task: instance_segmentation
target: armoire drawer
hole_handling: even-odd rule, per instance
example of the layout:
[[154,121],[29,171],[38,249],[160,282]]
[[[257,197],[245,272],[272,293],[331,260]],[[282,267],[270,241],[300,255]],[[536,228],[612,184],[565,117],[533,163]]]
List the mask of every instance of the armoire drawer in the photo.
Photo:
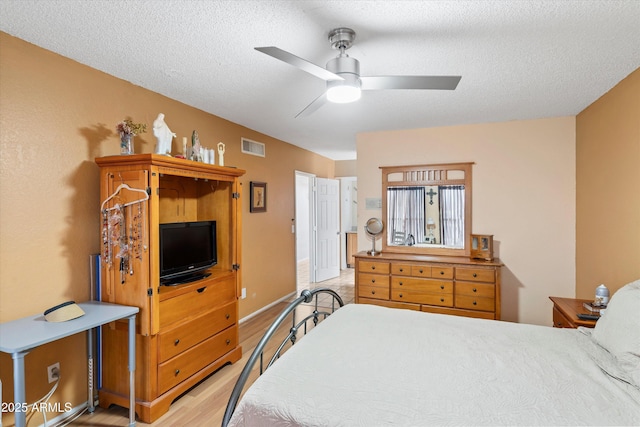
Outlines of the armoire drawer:
[[455,276],[456,280],[493,283],[495,282],[495,271],[492,269],[472,268],[458,267],[455,270]]
[[358,271],[364,273],[389,274],[390,270],[389,264],[388,262],[368,261],[360,261],[358,264]]
[[165,331],[161,331],[158,335],[158,358],[159,362],[163,362],[173,357],[236,323],[237,304],[235,301],[216,310],[208,312],[201,316],[195,318],[187,323],[178,326]]
[[158,365],[158,386],[160,395],[186,379],[236,347],[238,345],[237,340],[237,325],[227,329],[161,364]]
[[159,305],[160,317],[160,331],[174,323],[185,320],[197,313],[201,313],[213,307],[219,306],[236,299],[235,283],[233,278],[220,281],[216,281],[204,282],[201,287],[195,287],[192,291],[179,295],[175,297],[160,301]]

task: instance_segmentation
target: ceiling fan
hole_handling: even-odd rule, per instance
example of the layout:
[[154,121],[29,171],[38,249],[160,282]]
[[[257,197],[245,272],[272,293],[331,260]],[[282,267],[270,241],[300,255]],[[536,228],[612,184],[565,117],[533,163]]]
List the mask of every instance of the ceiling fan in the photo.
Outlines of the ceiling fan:
[[296,115],[296,118],[306,116],[314,112],[327,101],[338,103],[354,102],[360,98],[361,90],[415,89],[455,90],[462,76],[360,76],[359,61],[344,52],[353,45],[356,35],[355,31],[349,28],[342,27],[331,30],[328,37],[331,47],[340,51],[339,55],[327,62],[326,69],[276,47],[258,47],[254,49],[287,63],[326,81],[327,90]]

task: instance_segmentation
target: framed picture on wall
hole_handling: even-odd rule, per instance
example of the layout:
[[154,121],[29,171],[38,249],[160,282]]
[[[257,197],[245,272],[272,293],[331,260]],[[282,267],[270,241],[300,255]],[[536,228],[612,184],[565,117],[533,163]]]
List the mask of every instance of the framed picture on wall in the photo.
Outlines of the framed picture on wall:
[[267,184],[263,182],[250,182],[250,212],[254,213],[261,212],[266,212],[267,194]]

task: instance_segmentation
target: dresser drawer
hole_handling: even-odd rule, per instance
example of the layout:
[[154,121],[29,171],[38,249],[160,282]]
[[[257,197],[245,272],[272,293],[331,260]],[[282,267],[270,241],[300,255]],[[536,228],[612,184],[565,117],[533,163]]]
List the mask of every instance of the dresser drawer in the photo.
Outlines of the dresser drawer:
[[385,300],[380,300],[364,298],[360,298],[359,301],[360,304],[370,304],[375,305],[392,308],[405,309],[417,311],[420,311],[422,305],[418,304],[404,303],[400,302]]
[[432,279],[425,279],[401,277],[393,277],[391,283],[392,290],[411,292],[413,293],[422,292],[437,294],[453,294],[453,281],[443,281]]
[[384,287],[388,287],[390,278],[386,275],[372,274],[359,273],[358,276],[358,285],[361,286],[369,285],[370,286]]
[[390,270],[389,263],[385,262],[367,261],[360,261],[358,264],[358,271],[366,273],[389,274]]
[[358,286],[358,297],[365,298],[379,299],[388,300],[389,298],[389,289],[388,285],[384,287],[364,284]]
[[185,380],[214,361],[233,349],[237,346],[237,327],[234,326],[216,335],[189,349],[177,356],[165,362],[158,365],[158,382],[159,394],[163,393]]
[[412,269],[412,265],[410,264],[392,263],[391,266],[391,273],[394,275],[400,275],[409,276],[413,273],[411,273]]
[[419,307],[421,307],[421,311],[442,314],[453,315],[467,317],[487,319],[494,320],[495,316],[494,312],[489,312],[474,310],[469,310],[458,308],[451,308],[423,305]]
[[494,270],[478,268],[470,268],[456,267],[455,274],[456,280],[470,281],[479,282],[484,282],[495,283],[495,274]]
[[160,331],[174,323],[185,321],[197,313],[201,313],[215,307],[235,300],[235,282],[233,278],[229,278],[221,281],[214,281],[204,282],[201,287],[194,287],[192,291],[181,294],[175,297],[160,301],[159,305],[160,313]]
[[432,266],[431,271],[431,277],[437,279],[453,279],[454,275],[454,268],[452,267],[442,267]]
[[465,295],[456,295],[455,302],[455,306],[459,308],[470,309],[475,310],[488,311],[492,312],[495,311],[495,298],[477,297]]
[[461,295],[494,298],[495,296],[495,285],[491,284],[483,283],[473,283],[456,281],[455,288],[455,292],[456,296]]
[[391,291],[391,299],[395,301],[422,304],[435,305],[440,306],[453,307],[453,294],[441,294],[441,295],[414,290],[407,290],[396,288]]
[[394,277],[392,281],[391,292],[391,300],[413,303],[426,304],[444,306],[453,306],[453,283],[449,281],[441,281],[428,279],[408,278],[400,278]]
[[415,265],[413,265],[411,269],[411,275],[415,277],[423,277],[427,278],[431,277],[431,266]]
[[188,322],[158,334],[158,359],[161,363],[173,357],[236,323],[237,304],[235,301],[219,309],[204,314]]

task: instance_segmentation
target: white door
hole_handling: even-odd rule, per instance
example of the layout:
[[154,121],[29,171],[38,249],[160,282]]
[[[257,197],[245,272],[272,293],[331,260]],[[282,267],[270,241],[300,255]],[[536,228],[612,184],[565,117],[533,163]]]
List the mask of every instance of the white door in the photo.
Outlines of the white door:
[[340,230],[339,191],[340,185],[339,180],[320,178],[316,178],[315,182],[316,184],[316,209],[315,270],[315,281],[319,282],[340,276]]

